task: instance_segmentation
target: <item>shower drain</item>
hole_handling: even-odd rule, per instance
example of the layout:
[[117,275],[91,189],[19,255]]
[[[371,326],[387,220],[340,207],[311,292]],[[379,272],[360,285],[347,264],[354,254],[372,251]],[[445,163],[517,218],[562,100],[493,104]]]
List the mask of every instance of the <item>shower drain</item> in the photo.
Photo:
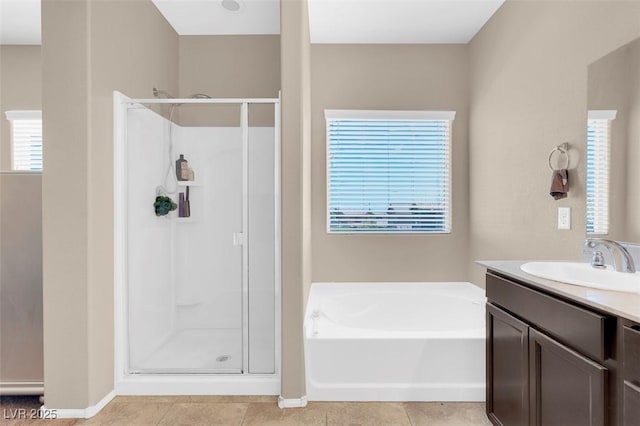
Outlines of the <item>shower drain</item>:
[[226,355],[220,355],[222,356],[218,356],[216,359],[217,362],[224,362],[228,361],[231,357],[232,356]]

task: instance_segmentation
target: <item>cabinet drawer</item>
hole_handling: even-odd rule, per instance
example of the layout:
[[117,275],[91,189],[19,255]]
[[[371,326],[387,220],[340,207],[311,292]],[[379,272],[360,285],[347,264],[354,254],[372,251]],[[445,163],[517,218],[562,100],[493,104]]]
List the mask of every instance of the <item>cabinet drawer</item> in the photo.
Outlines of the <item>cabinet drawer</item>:
[[623,399],[623,426],[636,426],[640,424],[640,387],[634,385],[625,380],[624,384]]
[[607,332],[611,318],[554,298],[543,293],[505,279],[488,273],[486,277],[486,293],[489,300],[511,312],[570,346],[597,360],[604,361],[609,357],[608,337]]
[[637,385],[640,386],[640,328],[639,324],[634,326],[623,326],[623,350],[624,354],[623,358],[624,374],[623,373],[624,379]]

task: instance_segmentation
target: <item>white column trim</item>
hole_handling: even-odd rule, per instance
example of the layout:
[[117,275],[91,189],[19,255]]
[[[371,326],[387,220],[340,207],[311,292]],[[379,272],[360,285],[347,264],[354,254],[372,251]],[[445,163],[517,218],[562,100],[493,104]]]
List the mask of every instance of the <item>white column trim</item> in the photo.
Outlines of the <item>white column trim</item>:
[[46,419],[52,419],[54,415],[56,419],[73,418],[90,418],[94,416],[102,410],[116,395],[115,390],[112,390],[96,404],[83,409],[61,409],[49,408],[44,405],[41,407],[40,414],[41,418]]
[[278,407],[282,409],[289,408],[302,408],[306,406],[308,402],[307,397],[303,396],[299,398],[284,398],[281,396],[279,396],[278,401]]

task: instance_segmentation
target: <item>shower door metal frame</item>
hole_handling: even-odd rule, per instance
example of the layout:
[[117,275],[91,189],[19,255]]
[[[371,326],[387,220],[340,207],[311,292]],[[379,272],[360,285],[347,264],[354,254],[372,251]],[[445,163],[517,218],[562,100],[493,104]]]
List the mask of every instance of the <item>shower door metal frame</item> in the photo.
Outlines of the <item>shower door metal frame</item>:
[[[115,313],[115,394],[253,394],[280,395],[281,361],[281,211],[280,165],[281,145],[281,109],[280,98],[236,98],[222,99],[206,98],[132,99],[116,91],[114,95],[114,249],[115,271],[114,283]],[[165,374],[149,373],[129,374],[127,281],[126,204],[126,148],[127,110],[131,105],[146,106],[159,104],[213,104],[240,105],[241,110],[242,154],[243,167],[242,246],[242,373],[197,373]],[[275,314],[274,335],[275,341],[274,374],[249,374],[249,364],[248,259],[248,151],[249,135],[248,108],[250,104],[274,104],[274,298]]]

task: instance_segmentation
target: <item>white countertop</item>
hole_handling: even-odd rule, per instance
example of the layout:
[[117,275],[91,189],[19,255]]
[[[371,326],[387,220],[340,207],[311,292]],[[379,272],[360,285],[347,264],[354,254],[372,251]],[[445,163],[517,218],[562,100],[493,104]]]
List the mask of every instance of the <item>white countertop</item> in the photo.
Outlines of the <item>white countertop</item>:
[[640,295],[622,292],[601,290],[563,283],[536,277],[521,271],[520,266],[528,261],[478,261],[477,263],[488,269],[528,284],[532,287],[565,297],[578,303],[585,305],[640,323]]

